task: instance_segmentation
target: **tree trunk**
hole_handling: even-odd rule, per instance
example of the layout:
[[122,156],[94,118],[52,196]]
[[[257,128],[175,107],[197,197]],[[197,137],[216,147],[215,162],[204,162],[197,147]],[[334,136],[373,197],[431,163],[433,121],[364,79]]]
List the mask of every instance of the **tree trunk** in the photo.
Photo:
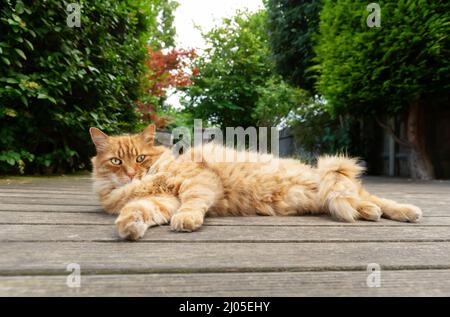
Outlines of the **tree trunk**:
[[434,179],[435,177],[434,168],[426,147],[426,136],[424,112],[425,111],[424,107],[420,103],[420,101],[415,101],[410,106],[408,110],[407,129],[407,138],[410,145],[410,161],[409,159],[411,177],[415,179],[426,180]]

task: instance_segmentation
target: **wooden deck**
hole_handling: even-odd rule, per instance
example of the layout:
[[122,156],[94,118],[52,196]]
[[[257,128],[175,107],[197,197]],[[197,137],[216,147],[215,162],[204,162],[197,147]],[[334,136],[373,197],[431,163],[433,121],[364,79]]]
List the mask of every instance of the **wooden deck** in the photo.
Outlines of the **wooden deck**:
[[[361,221],[353,224],[335,222],[327,217],[285,217],[209,218],[202,229],[194,233],[174,233],[166,226],[150,229],[143,240],[135,243],[120,241],[113,225],[114,217],[103,214],[91,192],[89,176],[50,178],[20,178],[0,180],[0,296],[116,296],[397,296],[450,296],[450,181],[416,182],[406,180],[379,178],[369,178],[364,180],[370,190],[379,195],[419,205],[424,211],[424,219],[418,224],[402,223],[385,220],[375,223]],[[80,264],[81,271],[81,287],[71,288],[66,285],[68,263]],[[381,265],[380,287],[368,287],[366,281],[368,275],[367,266],[370,262]]]

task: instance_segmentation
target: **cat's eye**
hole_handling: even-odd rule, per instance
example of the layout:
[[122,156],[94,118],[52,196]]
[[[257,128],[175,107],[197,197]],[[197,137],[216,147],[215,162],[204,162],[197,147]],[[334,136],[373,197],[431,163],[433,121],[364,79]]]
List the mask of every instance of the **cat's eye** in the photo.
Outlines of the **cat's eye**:
[[117,158],[113,158],[110,160],[113,165],[121,165],[122,163],[123,162],[119,159]]
[[144,161],[145,157],[145,155],[139,155],[138,157],[137,155],[136,162],[138,163],[142,163]]

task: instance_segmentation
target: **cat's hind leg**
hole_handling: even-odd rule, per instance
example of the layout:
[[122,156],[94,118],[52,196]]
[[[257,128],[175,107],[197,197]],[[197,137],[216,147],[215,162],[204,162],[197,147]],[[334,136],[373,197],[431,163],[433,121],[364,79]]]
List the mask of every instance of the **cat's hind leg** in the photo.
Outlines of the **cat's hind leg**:
[[331,216],[339,220],[349,222],[353,222],[357,219],[362,219],[372,221],[378,221],[382,214],[380,207],[372,201],[362,198],[360,194],[361,186],[359,179],[358,179],[363,170],[356,162],[356,160],[342,156],[327,156],[319,158],[318,164],[318,171],[320,177],[318,187],[318,199],[323,209],[331,214]]
[[422,212],[420,208],[416,206],[411,204],[407,204],[399,203],[395,201],[388,199],[381,198],[370,194],[367,191],[363,190],[361,192],[361,196],[364,200],[376,205],[379,207],[382,213],[382,217],[393,220],[397,221],[408,222],[416,222],[420,220],[422,216]]
[[414,222],[420,220],[422,213],[419,207],[409,204],[401,204],[389,199],[383,199],[368,193],[362,186],[358,178],[364,169],[358,165],[355,160],[341,156],[329,157],[319,158],[318,165],[318,169],[320,177],[318,197],[324,209],[329,211],[331,215],[340,220],[351,222],[357,219],[361,219],[377,221],[382,217],[397,221]]
[[373,202],[361,199],[356,189],[352,188],[352,184],[346,184],[349,186],[345,186],[346,181],[344,184],[340,183],[334,185],[332,190],[321,194],[325,194],[323,201],[325,202],[325,209],[327,209],[333,217],[339,220],[349,222],[353,222],[357,219],[361,219],[371,221],[379,221],[382,215],[380,207]]
[[120,237],[130,240],[137,240],[143,236],[148,228],[153,226],[166,224],[169,223],[171,217],[181,204],[175,196],[169,195],[159,195],[133,200],[128,203],[122,208],[118,217],[115,222],[118,232]]

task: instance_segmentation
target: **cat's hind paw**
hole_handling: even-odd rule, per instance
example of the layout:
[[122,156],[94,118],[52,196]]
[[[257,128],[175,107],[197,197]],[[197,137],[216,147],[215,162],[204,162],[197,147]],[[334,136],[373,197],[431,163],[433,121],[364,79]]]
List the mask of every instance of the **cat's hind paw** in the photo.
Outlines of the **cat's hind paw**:
[[383,216],[392,220],[400,221],[405,222],[419,222],[422,217],[422,210],[418,207],[414,205],[408,204],[398,204],[390,208],[386,208],[383,212]]

